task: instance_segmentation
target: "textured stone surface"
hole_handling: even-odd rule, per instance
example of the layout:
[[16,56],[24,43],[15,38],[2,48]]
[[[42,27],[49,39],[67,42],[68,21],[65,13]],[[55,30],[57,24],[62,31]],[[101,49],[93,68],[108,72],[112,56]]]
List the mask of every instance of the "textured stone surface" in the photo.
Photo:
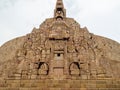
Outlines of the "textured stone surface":
[[[40,26],[38,29],[34,28],[33,31],[25,36],[17,38],[6,43],[2,46],[0,48],[0,87],[4,87],[0,90],[15,90],[19,89],[22,90],[29,89],[30,87],[34,87],[30,89],[33,90],[36,88],[35,90],[42,90],[38,85],[42,86],[43,90],[46,90],[45,88],[49,87],[50,89],[47,90],[51,90],[69,90],[79,90],[78,88],[82,88],[81,90],[108,90],[104,88],[113,88],[110,90],[114,90],[114,88],[120,88],[119,85],[120,85],[119,81],[120,75],[120,44],[114,41],[107,38],[95,35],[89,32],[87,28],[81,28],[80,26],[74,19],[66,17],[66,11],[61,0],[58,0],[56,6],[55,13],[53,18],[46,19]],[[118,79],[117,81],[115,80]],[[115,84],[112,83],[114,82]],[[7,89],[4,88],[6,87]]]
[[[119,79],[115,80],[117,79],[103,79],[99,80],[6,80],[5,83],[0,84],[1,87],[0,90],[119,90],[120,88],[120,81]],[[107,82],[112,82],[110,83]]]

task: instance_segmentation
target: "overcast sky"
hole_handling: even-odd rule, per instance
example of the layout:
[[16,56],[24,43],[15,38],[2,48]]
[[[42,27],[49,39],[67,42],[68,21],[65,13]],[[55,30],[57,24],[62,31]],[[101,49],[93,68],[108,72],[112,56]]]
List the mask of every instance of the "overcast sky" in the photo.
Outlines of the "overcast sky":
[[[53,13],[55,6],[56,0],[0,0],[0,45],[1,45],[10,40],[17,37],[25,35],[28,33],[30,33],[34,27],[38,28],[41,23],[47,18],[53,17]],[[65,5],[65,7],[67,10],[67,16],[70,17],[74,18],[76,21],[80,23],[81,27],[87,26],[86,27],[88,28],[89,32],[106,37],[110,38],[117,41],[118,42],[120,42],[120,0],[63,0]]]

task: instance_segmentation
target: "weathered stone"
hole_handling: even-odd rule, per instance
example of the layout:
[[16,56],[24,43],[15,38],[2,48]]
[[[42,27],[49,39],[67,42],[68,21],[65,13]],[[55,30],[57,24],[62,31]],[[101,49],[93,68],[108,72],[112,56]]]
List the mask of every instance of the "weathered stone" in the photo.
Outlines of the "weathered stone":
[[[112,88],[116,88],[120,89],[120,85],[119,81],[120,75],[120,44],[112,40],[99,36],[89,33],[88,29],[85,27],[86,28],[81,28],[80,26],[74,19],[66,17],[66,11],[63,6],[62,0],[58,0],[57,3],[54,15],[54,18],[50,18],[45,20],[40,26],[40,28],[36,29],[35,27],[32,32],[23,37],[17,38],[8,42],[2,46],[0,48],[0,87],[4,87],[0,90],[17,90],[17,86],[19,90],[24,90],[26,89],[29,90],[65,90],[101,90],[105,88],[111,89]],[[49,89],[45,88],[48,87]]]

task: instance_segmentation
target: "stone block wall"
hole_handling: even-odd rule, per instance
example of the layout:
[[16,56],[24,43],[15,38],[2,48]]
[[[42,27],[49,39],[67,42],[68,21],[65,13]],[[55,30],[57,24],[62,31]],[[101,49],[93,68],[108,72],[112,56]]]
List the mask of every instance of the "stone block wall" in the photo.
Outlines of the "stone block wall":
[[120,90],[120,79],[96,79],[98,80],[92,79],[94,80],[5,80],[2,82],[0,82],[0,90]]

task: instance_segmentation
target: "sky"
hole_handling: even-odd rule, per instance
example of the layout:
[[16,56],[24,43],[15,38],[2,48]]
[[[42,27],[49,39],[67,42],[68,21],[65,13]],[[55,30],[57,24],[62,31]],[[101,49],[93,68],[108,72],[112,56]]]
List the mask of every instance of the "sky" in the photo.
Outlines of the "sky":
[[[0,0],[0,46],[4,44],[6,42],[17,37],[23,36],[31,32],[34,27],[39,28],[39,26],[46,18],[50,18],[53,17],[54,13],[54,9],[56,4],[56,0]],[[63,0],[65,8],[66,8],[67,12],[67,17],[70,17],[75,19],[81,26],[81,27],[85,27],[86,26],[88,28],[89,32],[94,33],[94,34],[106,37],[116,41],[120,43],[120,0]]]

